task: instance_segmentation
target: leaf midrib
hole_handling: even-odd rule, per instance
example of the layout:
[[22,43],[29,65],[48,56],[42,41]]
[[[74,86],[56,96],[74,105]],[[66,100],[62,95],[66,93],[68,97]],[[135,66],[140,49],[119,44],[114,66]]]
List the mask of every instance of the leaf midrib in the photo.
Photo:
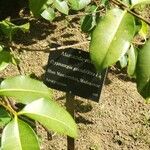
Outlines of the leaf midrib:
[[34,90],[30,90],[20,89],[0,89],[0,96],[1,94],[1,93],[6,92],[27,92],[36,93],[43,94],[47,95],[49,93],[45,91],[45,92],[38,91]]
[[120,18],[118,26],[117,26],[115,31],[112,37],[113,37],[111,41],[110,39],[110,43],[107,45],[109,45],[108,48],[108,52],[107,50],[106,54],[104,58],[101,66],[103,66],[103,65],[105,62],[107,56],[110,51],[110,47],[112,43],[114,40],[113,40],[118,31],[119,27],[120,29],[120,25],[122,21],[122,20],[127,12],[128,11],[124,10],[123,13],[122,17]]
[[23,150],[21,142],[21,139],[19,131],[19,127],[18,118],[16,116],[14,122],[15,120],[15,124],[17,128],[17,134],[18,136],[17,137],[19,145],[20,150]]
[[[19,115],[27,115],[29,117],[28,115],[31,115],[29,114],[37,116],[44,118],[45,116],[45,118],[49,118],[49,119],[53,120],[62,124],[70,129],[70,131],[74,132],[72,129],[63,122],[59,120],[49,116],[41,114],[39,114],[32,112],[27,113],[25,112],[20,112]],[[38,121],[37,118],[36,120]],[[34,118],[33,117],[33,119],[34,119]]]

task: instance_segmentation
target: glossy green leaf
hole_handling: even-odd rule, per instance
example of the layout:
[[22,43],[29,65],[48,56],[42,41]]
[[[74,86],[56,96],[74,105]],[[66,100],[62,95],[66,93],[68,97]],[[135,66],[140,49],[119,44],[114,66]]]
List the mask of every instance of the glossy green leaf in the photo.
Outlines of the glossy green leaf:
[[145,99],[150,100],[150,41],[149,39],[142,49],[139,50],[137,61],[136,75],[137,77],[137,88],[139,92]]
[[26,123],[25,122],[21,120],[16,117],[4,128],[2,135],[1,145],[3,150],[40,150],[39,143],[36,135],[32,128]]
[[127,55],[128,53],[128,61],[127,72],[130,77],[134,77],[135,75],[136,65],[137,61],[137,57],[138,53],[136,48],[133,47],[133,45],[131,45],[130,50],[129,48]]
[[100,71],[114,64],[126,53],[130,46],[130,44],[132,40],[135,33],[135,24],[133,16],[128,13],[117,8],[115,9],[113,9],[107,12],[106,16],[103,17],[98,23],[98,24],[92,33],[90,45],[90,52],[91,58],[94,64],[98,71]]
[[0,107],[0,128],[1,128],[8,123],[11,119],[10,115],[9,114],[6,110],[6,109],[1,106]]
[[66,134],[72,137],[76,137],[77,135],[77,127],[74,121],[68,112],[66,111],[56,103],[54,101],[50,101],[42,98],[42,99],[37,100],[29,104],[20,112],[19,113],[20,115],[24,115],[39,122],[48,129],[62,134]]
[[67,16],[69,9],[68,5],[66,1],[59,0],[55,0],[54,3],[55,8],[62,13],[66,14]]
[[10,54],[11,53],[5,50],[1,51],[0,52],[0,71],[4,70],[9,64],[10,63],[12,62],[12,55]]
[[29,0],[29,5],[31,12],[32,10],[33,15],[37,17],[41,15],[40,14],[44,11],[44,7],[46,3],[48,0]]
[[79,9],[79,1],[75,0],[68,0],[69,4],[70,5],[72,9],[77,10]]
[[145,4],[150,4],[150,0],[131,0],[132,8],[138,5]]
[[128,56],[124,55],[119,59],[121,60],[119,60],[121,68],[125,68],[127,65],[127,57]]
[[53,8],[48,7],[48,8],[44,10],[41,14],[41,16],[45,19],[49,21],[53,21],[55,17],[55,13]]
[[86,13],[88,13],[88,15],[86,15],[83,19],[81,26],[81,30],[84,32],[89,32],[92,28],[93,30],[93,28],[96,24],[96,14],[97,6],[93,5],[92,6],[88,6],[90,7],[86,10]]
[[68,1],[70,5],[73,10],[80,10],[86,7],[91,1],[92,0],[68,0]]
[[19,102],[26,104],[31,102],[35,100],[43,97],[48,98],[52,96],[51,93],[51,92],[42,82],[32,79],[27,76],[17,76],[15,77],[11,77],[7,79],[6,79],[1,83],[0,88],[0,95],[7,96],[15,98],[16,101]]
[[146,23],[142,21],[142,26],[139,32],[139,33],[145,40],[146,41],[147,36],[149,32],[149,27],[147,23],[146,25]]

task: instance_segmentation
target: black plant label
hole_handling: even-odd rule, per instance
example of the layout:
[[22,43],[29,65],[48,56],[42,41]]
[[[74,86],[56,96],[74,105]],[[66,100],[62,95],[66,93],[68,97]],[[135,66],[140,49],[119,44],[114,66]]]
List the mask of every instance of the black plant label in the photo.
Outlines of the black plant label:
[[44,82],[48,87],[63,91],[73,93],[71,94],[76,95],[84,98],[93,100],[97,102],[99,102],[101,92],[105,78],[107,70],[103,70],[102,72],[98,73],[97,73],[95,68],[93,64],[91,62],[89,53],[81,50],[69,48],[69,49],[62,50],[58,50],[50,52],[49,58],[46,71],[45,76]]

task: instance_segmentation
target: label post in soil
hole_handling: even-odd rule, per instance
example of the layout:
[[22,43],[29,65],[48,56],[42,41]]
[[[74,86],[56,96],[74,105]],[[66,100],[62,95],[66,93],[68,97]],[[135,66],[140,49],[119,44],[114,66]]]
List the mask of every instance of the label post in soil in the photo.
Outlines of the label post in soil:
[[[75,109],[75,99],[74,98],[75,96],[70,93],[66,93],[66,108],[67,110],[74,119],[75,119],[74,113]],[[67,150],[74,150],[75,148],[75,140],[72,138],[68,136],[67,137]]]
[[106,73],[106,70],[100,73],[97,73],[95,68],[93,64],[91,63],[89,54],[90,53],[76,49],[70,48],[68,49],[62,50],[58,50],[50,52],[49,59],[45,76],[45,83],[48,87],[63,91],[68,92],[74,95],[93,100],[99,103],[99,99],[102,88]]
[[[89,53],[87,52],[76,49],[69,48],[69,49],[62,50],[58,50],[50,52],[47,68],[45,76],[45,84],[49,87],[66,92],[66,106],[67,110],[72,116],[74,119],[74,109],[75,111],[74,104],[75,102],[74,97],[75,95],[80,96],[84,98],[90,99],[95,101],[98,102],[106,75],[106,70],[100,73],[97,73],[95,68],[93,64],[91,63]],[[75,148],[75,142],[73,138],[69,137],[67,137],[67,150],[74,150]]]

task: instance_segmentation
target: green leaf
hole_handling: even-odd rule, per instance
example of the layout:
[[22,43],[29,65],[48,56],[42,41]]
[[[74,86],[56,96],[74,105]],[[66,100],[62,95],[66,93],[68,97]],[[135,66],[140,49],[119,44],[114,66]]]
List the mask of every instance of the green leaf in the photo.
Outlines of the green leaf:
[[8,123],[11,119],[11,118],[8,112],[1,106],[0,107],[0,128],[1,128]]
[[55,13],[53,8],[48,7],[48,8],[44,10],[41,14],[41,16],[45,19],[49,21],[53,21],[55,17]]
[[10,54],[11,53],[5,50],[1,51],[0,52],[0,71],[4,70],[9,64],[10,63],[12,62],[12,55]]
[[17,102],[20,102],[26,104],[31,102],[37,99],[42,98],[51,98],[51,96],[52,96],[50,91],[42,82],[32,79],[27,76],[23,76],[19,75],[21,76],[11,77],[9,78],[4,80],[1,84],[0,87],[0,95],[7,96],[15,98]]
[[129,6],[130,5],[130,1],[132,0],[121,0],[123,3]]
[[12,56],[12,62],[10,62],[14,65],[16,65],[20,63],[20,59],[13,55]]
[[58,132],[62,134],[66,134],[72,137],[76,137],[77,135],[77,127],[74,121],[68,112],[66,111],[56,103],[54,101],[50,101],[42,98],[42,99],[37,100],[29,104],[20,112],[19,113],[20,115],[24,115],[39,122],[48,129],[53,131]]
[[53,0],[47,0],[46,4],[47,2],[47,5],[51,5],[53,2]]
[[106,6],[109,0],[101,0],[101,4],[105,6],[105,4]]
[[139,33],[145,40],[146,41],[147,36],[149,32],[149,28],[148,24],[144,23],[146,22],[140,21],[142,22],[142,26],[139,32]]
[[56,0],[54,2],[54,4],[55,8],[61,12],[62,13],[66,14],[67,15],[69,11],[69,8],[66,1]]
[[149,39],[142,49],[139,50],[137,61],[136,75],[137,77],[137,88],[139,92],[145,99],[150,100],[150,41]]
[[89,6],[88,10],[85,12],[90,13],[84,17],[81,25],[81,28],[83,32],[89,32],[92,28],[93,30],[93,28],[96,24],[96,14],[97,6],[94,5],[90,6]]
[[150,4],[150,0],[131,0],[132,8],[138,5],[145,4]]
[[107,12],[106,16],[105,16],[101,19],[93,32],[91,37],[90,48],[90,52],[91,58],[94,64],[98,71],[100,71],[114,64],[126,53],[130,46],[130,44],[132,40],[135,33],[135,24],[133,16],[128,13],[117,8],[115,9],[113,9]]
[[31,12],[32,10],[33,15],[37,17],[41,15],[41,14],[44,10],[44,7],[48,0],[29,0],[29,5]]
[[68,0],[68,1],[70,5],[73,10],[80,10],[84,8],[90,3],[91,3],[91,0]]
[[121,60],[119,60],[121,68],[125,68],[127,65],[127,57],[128,56],[124,55],[119,59]]
[[40,150],[39,143],[36,135],[32,128],[26,123],[25,122],[21,120],[16,117],[4,128],[2,135],[2,140],[1,145],[2,143],[2,149],[5,150]]
[[0,52],[3,51],[3,45],[0,45]]
[[2,30],[3,34],[7,37],[8,37],[10,41],[11,41],[14,34],[19,30],[23,31],[24,32],[28,32],[30,27],[30,24],[28,23],[24,24],[19,26],[14,24],[7,20],[4,20],[0,22],[0,30]]
[[17,31],[19,29],[23,31],[24,33],[29,31],[30,25],[31,24],[27,23],[19,26],[16,26]]
[[128,61],[127,72],[130,77],[134,77],[135,75],[136,65],[137,61],[137,57],[138,53],[136,48],[133,47],[133,45],[131,45],[130,50],[129,48],[127,55],[128,53]]

